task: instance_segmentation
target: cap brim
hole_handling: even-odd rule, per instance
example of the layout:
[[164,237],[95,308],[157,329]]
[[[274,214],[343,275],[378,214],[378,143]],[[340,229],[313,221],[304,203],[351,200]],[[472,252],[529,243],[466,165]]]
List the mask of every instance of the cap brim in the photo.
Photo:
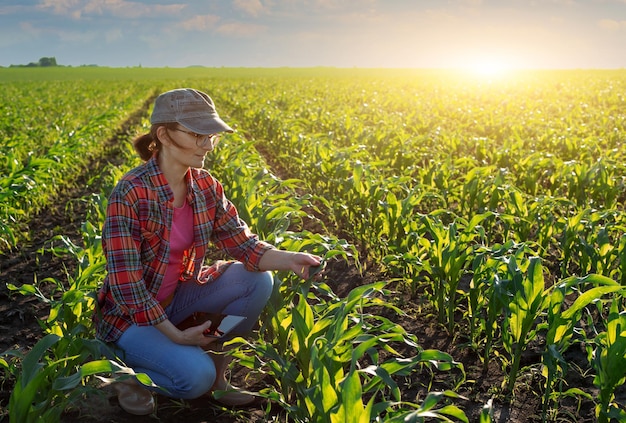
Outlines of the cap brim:
[[222,120],[218,117],[212,117],[209,119],[205,118],[201,118],[181,119],[178,123],[184,126],[188,129],[198,134],[213,134],[221,132],[227,132],[232,133],[236,131],[228,125]]

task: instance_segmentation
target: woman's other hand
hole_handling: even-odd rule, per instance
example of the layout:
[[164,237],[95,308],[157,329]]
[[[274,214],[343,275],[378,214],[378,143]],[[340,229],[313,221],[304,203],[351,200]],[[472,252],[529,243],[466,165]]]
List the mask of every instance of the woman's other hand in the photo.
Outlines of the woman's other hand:
[[210,328],[212,322],[208,320],[201,324],[189,327],[183,330],[179,329],[168,320],[166,320],[155,326],[170,339],[175,342],[182,345],[192,345],[206,347],[219,338],[206,336],[204,332]]

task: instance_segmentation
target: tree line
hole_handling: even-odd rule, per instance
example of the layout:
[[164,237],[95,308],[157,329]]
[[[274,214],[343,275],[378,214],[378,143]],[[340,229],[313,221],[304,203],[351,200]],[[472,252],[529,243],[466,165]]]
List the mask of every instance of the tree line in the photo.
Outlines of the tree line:
[[58,66],[57,62],[55,57],[41,57],[38,62],[31,62],[26,65],[10,65],[10,67],[53,67]]

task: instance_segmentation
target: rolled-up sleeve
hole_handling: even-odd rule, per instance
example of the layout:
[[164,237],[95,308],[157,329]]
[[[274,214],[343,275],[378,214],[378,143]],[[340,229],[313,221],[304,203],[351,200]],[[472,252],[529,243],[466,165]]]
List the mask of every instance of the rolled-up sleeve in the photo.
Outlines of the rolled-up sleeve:
[[240,218],[236,208],[223,194],[220,186],[217,191],[218,197],[215,223],[212,234],[212,241],[215,246],[228,253],[230,256],[243,263],[247,270],[254,271],[259,271],[259,263],[264,253],[269,250],[275,248],[270,244],[260,240],[256,234],[252,233],[247,224]]

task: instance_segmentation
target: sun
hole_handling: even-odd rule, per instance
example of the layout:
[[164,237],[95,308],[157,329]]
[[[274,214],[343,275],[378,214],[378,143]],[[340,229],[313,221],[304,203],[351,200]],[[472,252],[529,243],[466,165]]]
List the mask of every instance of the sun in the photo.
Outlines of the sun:
[[466,73],[481,77],[491,78],[503,76],[518,67],[520,58],[508,52],[479,52],[473,51],[460,55],[459,59],[460,68]]
[[491,60],[487,59],[478,61],[467,67],[472,72],[478,75],[485,76],[494,76],[499,75],[505,72],[510,69],[510,66],[505,63],[506,62],[495,60]]

